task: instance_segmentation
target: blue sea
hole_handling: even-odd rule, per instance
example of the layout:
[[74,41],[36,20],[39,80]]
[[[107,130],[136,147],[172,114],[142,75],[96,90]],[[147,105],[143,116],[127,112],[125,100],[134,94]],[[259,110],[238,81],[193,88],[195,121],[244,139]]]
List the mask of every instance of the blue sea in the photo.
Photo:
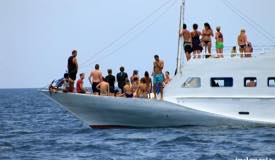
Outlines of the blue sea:
[[34,89],[15,89],[13,90],[0,90],[0,159],[20,159],[18,160],[46,159],[53,160],[64,159],[75,160],[73,159],[106,160],[127,160],[131,159],[144,160],[149,160],[153,159],[158,160],[194,160],[192,159],[207,160],[223,159],[242,160],[252,159],[261,160],[268,160],[275,159],[275,128],[263,127],[248,128],[244,127],[194,127],[172,128],[129,129],[92,129],[65,110],[38,92]]

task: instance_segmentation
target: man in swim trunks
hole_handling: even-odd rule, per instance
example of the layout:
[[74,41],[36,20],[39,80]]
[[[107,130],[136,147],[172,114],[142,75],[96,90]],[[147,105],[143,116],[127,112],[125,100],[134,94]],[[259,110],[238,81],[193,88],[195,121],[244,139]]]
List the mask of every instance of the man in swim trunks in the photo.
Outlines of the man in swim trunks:
[[102,82],[103,79],[101,71],[99,70],[99,66],[97,63],[95,66],[95,70],[91,72],[90,76],[89,77],[89,81],[92,86],[93,93],[94,95],[98,95],[100,94],[100,90],[97,89],[99,88],[95,87],[101,82]]
[[192,42],[191,31],[190,33],[187,29],[187,25],[185,24],[183,24],[183,28],[180,32],[180,37],[182,37],[184,41],[184,48],[187,60],[188,62],[191,58],[192,48]]
[[153,63],[153,67],[154,65],[153,69],[154,73],[153,71],[153,83],[154,97],[156,100],[156,94],[158,88],[160,91],[161,96],[161,100],[163,100],[163,86],[164,76],[162,72],[162,71],[164,67],[164,62],[161,60],[160,60],[158,55],[155,55],[154,57],[155,61]]
[[78,71],[78,67],[77,58],[76,59],[77,55],[77,51],[75,50],[72,51],[72,57],[71,55],[68,59],[68,62],[67,67],[70,81],[69,82],[69,92],[74,92],[74,81],[76,80],[76,76]]

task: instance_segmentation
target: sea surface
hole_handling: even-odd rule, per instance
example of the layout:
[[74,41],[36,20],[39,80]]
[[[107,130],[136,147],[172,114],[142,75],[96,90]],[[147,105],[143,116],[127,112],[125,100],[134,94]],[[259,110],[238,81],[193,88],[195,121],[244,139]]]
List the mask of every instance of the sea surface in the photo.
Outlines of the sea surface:
[[14,89],[12,90],[0,90],[0,159],[17,159],[21,160],[44,159],[54,160],[57,159],[67,159],[71,160],[78,159],[101,160],[125,160],[134,159],[141,160],[152,159],[159,160],[163,159],[172,160],[190,160],[197,159],[202,160],[211,159],[229,159],[236,160],[238,159],[275,160],[275,128],[267,127],[256,127],[252,128],[242,127],[194,127],[172,128],[130,129],[92,129],[65,110],[38,92],[34,89]]

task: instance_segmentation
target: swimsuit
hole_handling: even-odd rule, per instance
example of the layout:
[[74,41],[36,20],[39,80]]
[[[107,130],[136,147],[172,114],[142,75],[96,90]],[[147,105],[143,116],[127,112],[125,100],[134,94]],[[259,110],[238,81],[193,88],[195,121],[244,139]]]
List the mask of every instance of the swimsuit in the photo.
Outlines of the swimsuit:
[[129,94],[125,93],[126,98],[132,98],[133,97],[133,93]]
[[153,83],[156,84],[161,84],[161,86],[164,80],[164,77],[162,73],[158,73],[160,74],[154,74],[153,79]]
[[247,46],[244,44],[245,45],[240,45],[240,48],[243,49]]
[[224,46],[223,42],[216,42],[216,49],[223,49],[224,47]]
[[198,51],[196,50],[202,51],[201,43],[199,35],[196,33],[197,34],[193,37],[192,38],[192,50],[194,51]]
[[192,43],[190,42],[184,42],[184,47],[185,53],[187,53],[191,54],[192,52]]
[[95,92],[100,93],[100,89],[99,91],[96,87],[100,82],[93,82],[92,85],[92,89],[94,94]]

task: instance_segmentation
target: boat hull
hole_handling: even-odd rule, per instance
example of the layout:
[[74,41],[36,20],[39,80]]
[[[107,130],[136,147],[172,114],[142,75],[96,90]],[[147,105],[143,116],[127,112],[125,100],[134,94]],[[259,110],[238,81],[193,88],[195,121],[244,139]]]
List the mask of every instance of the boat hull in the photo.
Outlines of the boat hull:
[[60,92],[51,94],[47,91],[41,91],[47,96],[58,103],[90,126],[94,128],[126,127],[170,127],[193,126],[213,126],[224,125],[228,126],[245,125],[258,125],[258,123],[237,119],[193,109],[165,101],[131,98],[132,99],[117,97],[109,97],[77,94],[71,93],[62,93]]

